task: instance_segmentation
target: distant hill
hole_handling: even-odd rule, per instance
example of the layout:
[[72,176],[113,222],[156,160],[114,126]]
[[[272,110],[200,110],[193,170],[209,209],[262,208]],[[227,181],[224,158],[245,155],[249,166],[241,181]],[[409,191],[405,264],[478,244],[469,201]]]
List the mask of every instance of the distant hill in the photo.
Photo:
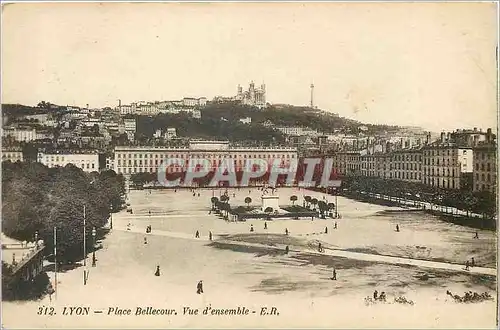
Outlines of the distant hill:
[[283,126],[300,126],[307,127],[318,130],[319,132],[332,133],[337,131],[347,133],[358,133],[361,126],[366,126],[366,133],[377,133],[398,131],[402,129],[397,126],[364,124],[358,121],[342,117],[337,114],[307,107],[303,107],[283,104],[269,106],[265,109],[260,109],[235,103],[209,104],[209,105],[202,110],[202,116],[205,120],[209,118],[216,120],[222,117],[230,121],[236,121],[241,118],[252,117],[252,123],[263,123],[269,119],[273,124]]

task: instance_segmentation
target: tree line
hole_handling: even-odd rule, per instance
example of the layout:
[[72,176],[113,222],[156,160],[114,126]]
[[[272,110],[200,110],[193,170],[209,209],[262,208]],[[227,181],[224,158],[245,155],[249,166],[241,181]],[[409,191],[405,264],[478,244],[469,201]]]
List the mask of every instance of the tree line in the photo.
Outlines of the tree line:
[[108,171],[87,173],[70,163],[64,167],[49,168],[39,163],[13,162],[8,161],[2,163],[2,199],[3,231],[6,235],[22,241],[33,241],[36,233],[39,239],[43,239],[47,248],[45,253],[50,254],[53,250],[53,230],[57,226],[57,250],[59,262],[72,262],[82,257],[83,229],[84,206],[85,206],[86,232],[89,243],[92,239],[91,233],[94,226],[98,230],[106,224],[111,212],[115,212],[123,208],[125,195],[125,183],[122,174],[118,175],[113,171]]
[[433,187],[417,182],[409,182],[371,177],[347,177],[342,180],[342,187],[350,191],[354,191],[358,192],[362,191],[376,193],[425,202],[433,203],[483,215],[484,217],[493,218],[496,213],[496,194],[486,191],[475,192],[468,190],[446,189]]

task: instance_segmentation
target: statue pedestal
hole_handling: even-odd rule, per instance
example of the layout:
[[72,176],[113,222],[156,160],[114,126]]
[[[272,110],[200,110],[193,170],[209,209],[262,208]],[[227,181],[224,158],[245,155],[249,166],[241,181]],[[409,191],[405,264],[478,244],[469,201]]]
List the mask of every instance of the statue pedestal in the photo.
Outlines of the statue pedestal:
[[264,195],[260,198],[262,198],[262,212],[264,212],[266,208],[270,207],[273,208],[273,212],[279,210],[279,196],[275,195]]

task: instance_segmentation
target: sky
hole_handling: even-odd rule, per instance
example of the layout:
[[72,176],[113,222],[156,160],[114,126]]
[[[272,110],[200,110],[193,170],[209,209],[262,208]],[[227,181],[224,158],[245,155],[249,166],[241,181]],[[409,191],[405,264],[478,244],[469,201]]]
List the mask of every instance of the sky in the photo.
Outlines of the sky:
[[252,79],[257,85],[266,84],[268,102],[306,105],[310,104],[310,84],[315,83],[314,102],[318,108],[367,123],[416,126],[437,131],[476,127],[497,129],[497,73],[496,69],[497,25],[497,5],[493,3],[443,3],[196,3],[70,3],[62,4],[50,3],[12,4],[2,6],[2,103],[17,103],[35,105],[42,100],[58,104],[96,107],[115,106],[120,98],[124,104],[136,101],[172,100],[190,97],[234,96],[239,83],[246,89]]

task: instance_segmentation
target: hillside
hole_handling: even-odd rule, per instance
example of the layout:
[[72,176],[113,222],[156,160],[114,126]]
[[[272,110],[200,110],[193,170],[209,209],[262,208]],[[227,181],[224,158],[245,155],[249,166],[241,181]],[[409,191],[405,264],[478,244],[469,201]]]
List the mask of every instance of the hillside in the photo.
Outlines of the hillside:
[[218,120],[222,117],[230,121],[236,121],[241,118],[252,117],[252,123],[263,123],[269,119],[274,125],[291,126],[303,126],[318,130],[319,132],[330,133],[338,131],[346,133],[355,133],[359,132],[359,126],[366,126],[367,132],[375,134],[385,132],[398,131],[402,128],[396,126],[364,124],[358,121],[338,116],[337,114],[315,109],[290,105],[271,105],[265,109],[260,110],[254,107],[231,103],[225,103],[223,104],[210,104],[202,110],[202,115],[203,119],[209,118],[214,120]]

